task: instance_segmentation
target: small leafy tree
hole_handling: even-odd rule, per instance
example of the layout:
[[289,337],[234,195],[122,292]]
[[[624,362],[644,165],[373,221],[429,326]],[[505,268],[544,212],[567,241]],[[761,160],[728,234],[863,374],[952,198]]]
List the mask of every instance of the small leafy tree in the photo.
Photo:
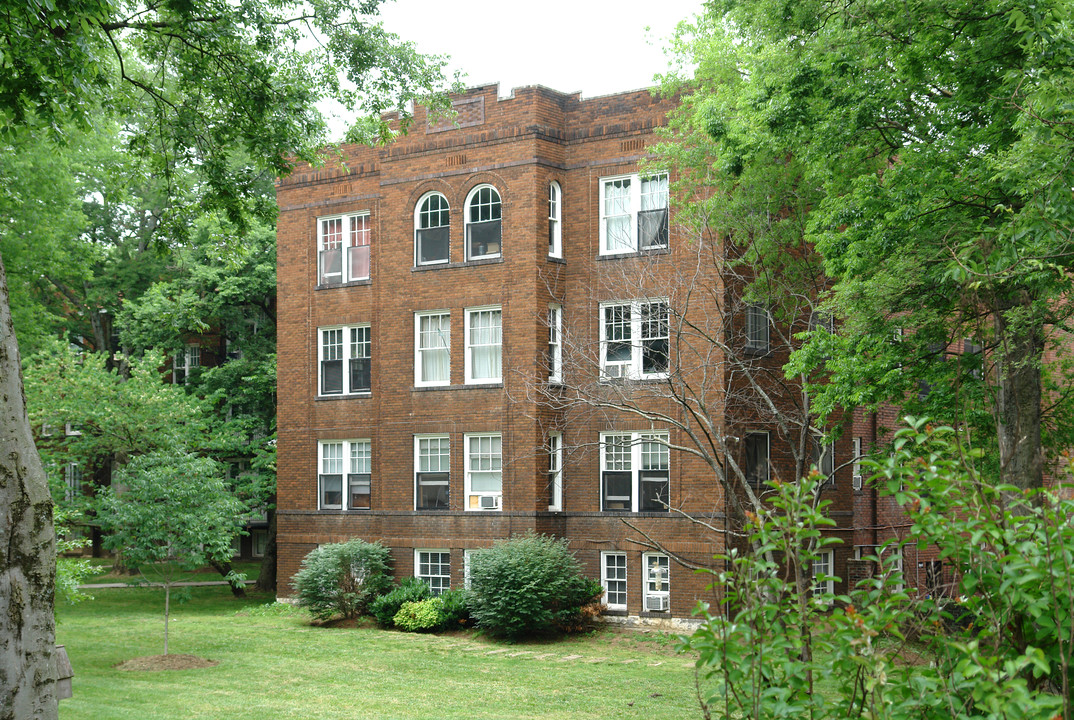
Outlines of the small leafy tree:
[[112,487],[102,490],[98,505],[98,513],[102,526],[108,533],[104,542],[110,550],[122,550],[125,563],[143,574],[156,577],[162,584],[165,592],[164,654],[168,654],[168,627],[171,593],[180,571],[200,568],[212,560],[221,561],[230,559],[232,539],[240,532],[245,519],[242,506],[225,485],[223,466],[211,459],[197,456],[177,448],[162,448],[135,458],[119,470]]
[[471,556],[470,612],[478,626],[491,634],[512,639],[526,635],[548,633],[577,626],[583,607],[600,600],[603,590],[600,584],[583,576],[578,561],[568,548],[568,540],[533,534],[528,534],[497,542],[492,548],[475,551]]
[[938,546],[942,560],[952,566],[958,583],[952,598],[928,597],[912,602],[902,588],[901,574],[890,567],[839,597],[800,581],[820,547],[819,527],[831,522],[813,510],[810,498],[821,479],[814,474],[797,483],[775,484],[773,505],[751,516],[748,530],[752,546],[771,549],[782,561],[775,563],[764,553],[723,555],[728,569],[713,574],[728,603],[722,614],[702,607],[703,624],[685,643],[700,654],[698,665],[701,681],[713,683],[699,693],[705,717],[778,718],[967,718],[1071,719],[1074,707],[1071,661],[1074,643],[1074,502],[1052,491],[994,487],[975,476],[957,452],[954,431],[908,417],[909,426],[895,434],[893,456],[873,465],[876,481],[903,506],[912,524],[905,543]]
[[309,610],[316,619],[325,620],[337,615],[347,618],[354,618],[364,613],[373,599],[387,591],[391,584],[390,573],[390,550],[378,542],[369,543],[356,538],[344,543],[322,545],[307,555],[291,583],[296,591],[299,605]]

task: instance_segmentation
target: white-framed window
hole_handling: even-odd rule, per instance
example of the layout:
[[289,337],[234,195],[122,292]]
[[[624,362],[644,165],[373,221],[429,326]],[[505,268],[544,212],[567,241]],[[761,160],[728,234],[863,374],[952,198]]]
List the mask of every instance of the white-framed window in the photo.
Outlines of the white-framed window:
[[606,255],[636,252],[645,250],[668,247],[668,177],[665,173],[648,177],[633,174],[600,179],[600,255]]
[[449,510],[450,468],[450,441],[448,435],[420,435],[415,437],[415,509],[420,510]]
[[812,564],[812,593],[814,597],[820,597],[826,594],[834,593],[834,550],[820,550]]
[[450,381],[450,314],[445,311],[415,313],[415,386],[431,386],[448,385]]
[[430,192],[421,197],[415,209],[415,265],[425,265],[447,263],[450,258],[450,209],[446,197],[438,192]]
[[757,486],[761,486],[770,480],[770,437],[768,432],[751,432],[746,435],[745,442],[745,464],[744,469],[747,483]]
[[753,353],[767,353],[770,348],[770,331],[771,317],[768,309],[764,305],[756,304],[748,304],[745,312],[746,338],[746,351]]
[[362,325],[324,328],[319,328],[319,394],[323,396],[368,393],[371,389],[371,327],[367,324]]
[[602,433],[600,446],[601,480],[601,501],[603,511],[624,512],[668,512],[670,482],[669,459],[669,432]]
[[475,511],[486,510],[500,510],[502,506],[502,443],[501,434],[465,434],[465,455],[466,475],[465,479],[466,509]]
[[562,258],[562,191],[558,182],[552,181],[549,185],[548,218],[548,253],[551,258]]
[[264,556],[267,544],[268,534],[267,530],[261,529],[255,529],[251,531],[251,555],[255,558],[260,558]]
[[862,447],[862,441],[861,437],[854,437],[852,440],[853,455],[852,468],[852,486],[854,490],[863,490],[863,479],[861,467]]
[[438,596],[446,590],[450,589],[450,552],[445,549],[435,549],[431,550],[415,549],[415,558],[414,562],[415,576],[428,584],[434,596]]
[[201,359],[200,346],[193,344],[187,344],[183,351],[179,352],[173,359],[173,369],[172,378],[173,384],[182,385],[186,385],[193,369],[201,366]]
[[881,564],[880,571],[886,576],[890,576],[893,580],[890,586],[893,591],[900,592],[904,589],[903,558],[903,553],[901,548],[894,544],[890,544],[885,546],[877,548],[877,555]]
[[562,511],[563,467],[563,448],[562,433],[558,431],[553,431],[548,433],[548,460],[549,464],[548,479],[548,510],[553,511]]
[[547,364],[548,368],[548,382],[553,383],[562,383],[562,308],[559,304],[549,303],[548,322],[549,336]]
[[69,462],[64,466],[65,498],[66,501],[71,501],[82,494],[83,473],[80,465],[76,462]]
[[665,612],[670,610],[670,558],[666,555],[655,553],[647,553],[643,555],[644,581],[644,590],[643,607],[646,612]]
[[601,556],[601,582],[605,591],[605,603],[610,610],[627,610],[627,554],[619,552],[602,551]]
[[371,223],[369,212],[318,218],[318,284],[342,283],[370,279],[370,269]]
[[636,300],[627,302],[602,303],[600,307],[600,358],[602,374],[605,378],[666,378],[669,367],[669,306],[666,300]]
[[502,226],[502,206],[499,192],[492,185],[480,185],[471,190],[466,200],[466,222],[465,227],[466,245],[467,260],[493,258],[501,256]]
[[465,313],[465,331],[466,343],[465,366],[465,380],[466,384],[497,383],[502,381],[502,311],[499,305],[479,308],[468,308]]
[[815,437],[810,437],[811,451],[811,461],[818,471],[826,477],[825,484],[835,482],[834,469],[835,471],[835,463],[834,442],[826,443],[822,443]]
[[323,510],[367,510],[371,508],[371,442],[368,438],[357,440],[336,440],[322,441],[318,443],[319,483],[319,507]]

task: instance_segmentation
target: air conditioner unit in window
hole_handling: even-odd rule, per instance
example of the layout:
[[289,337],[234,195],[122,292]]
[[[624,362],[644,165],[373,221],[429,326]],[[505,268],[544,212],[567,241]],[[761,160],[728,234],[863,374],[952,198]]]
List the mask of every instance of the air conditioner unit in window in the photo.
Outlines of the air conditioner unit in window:
[[501,497],[497,496],[481,496],[480,501],[480,509],[499,509]]
[[664,595],[653,595],[646,597],[645,606],[646,611],[655,612],[669,611],[670,600],[668,596]]
[[608,378],[622,378],[625,374],[625,365],[607,365],[604,369],[604,375]]
[[854,490],[862,490],[863,486],[863,475],[854,475],[852,479],[852,485]]

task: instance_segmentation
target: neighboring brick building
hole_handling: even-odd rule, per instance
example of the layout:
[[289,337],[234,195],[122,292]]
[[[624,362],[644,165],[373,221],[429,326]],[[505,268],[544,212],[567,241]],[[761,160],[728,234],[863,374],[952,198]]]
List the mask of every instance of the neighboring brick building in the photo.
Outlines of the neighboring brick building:
[[[726,520],[724,496],[709,464],[673,446],[690,444],[681,431],[614,408],[556,402],[557,392],[580,379],[592,393],[631,394],[645,407],[660,407],[665,398],[644,396],[681,367],[668,341],[668,297],[678,292],[681,264],[697,261],[669,219],[668,176],[641,166],[675,102],[640,91],[587,99],[538,87],[520,88],[501,100],[495,85],[471,89],[455,100],[456,120],[430,122],[418,107],[409,133],[384,148],[345,146],[341,163],[318,169],[303,167],[278,183],[278,558],[281,596],[306,553],[320,544],[359,537],[391,547],[396,576],[419,575],[438,588],[463,586],[467,552],[528,530],[568,538],[587,574],[603,579],[613,613],[687,617],[700,599],[713,600],[707,578],[634,541],[648,536],[682,559],[706,565],[722,549],[723,534],[699,528],[693,517],[719,530]],[[849,462],[825,491],[845,542],[828,560],[837,575],[850,555],[852,502]],[[793,473],[762,431],[743,421],[741,436],[754,438],[743,466],[771,456],[772,472],[787,478]],[[720,363],[710,356],[684,375],[704,378],[721,392]],[[750,343],[769,340],[751,316],[745,323]],[[777,371],[785,356],[758,352],[758,359]],[[721,292],[722,277],[694,278]],[[835,454],[848,459],[849,437]],[[703,301],[689,311],[704,315]]]

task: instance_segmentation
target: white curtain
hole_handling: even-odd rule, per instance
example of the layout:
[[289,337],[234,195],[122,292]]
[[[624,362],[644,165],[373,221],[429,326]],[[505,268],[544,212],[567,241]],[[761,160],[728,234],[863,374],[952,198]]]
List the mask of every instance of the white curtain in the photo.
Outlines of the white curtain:
[[476,311],[471,314],[470,338],[471,350],[471,377],[476,380],[500,379],[502,366],[501,313],[498,309],[490,311]]
[[629,250],[634,249],[631,234],[630,179],[622,179],[604,183],[605,248],[606,251]]

